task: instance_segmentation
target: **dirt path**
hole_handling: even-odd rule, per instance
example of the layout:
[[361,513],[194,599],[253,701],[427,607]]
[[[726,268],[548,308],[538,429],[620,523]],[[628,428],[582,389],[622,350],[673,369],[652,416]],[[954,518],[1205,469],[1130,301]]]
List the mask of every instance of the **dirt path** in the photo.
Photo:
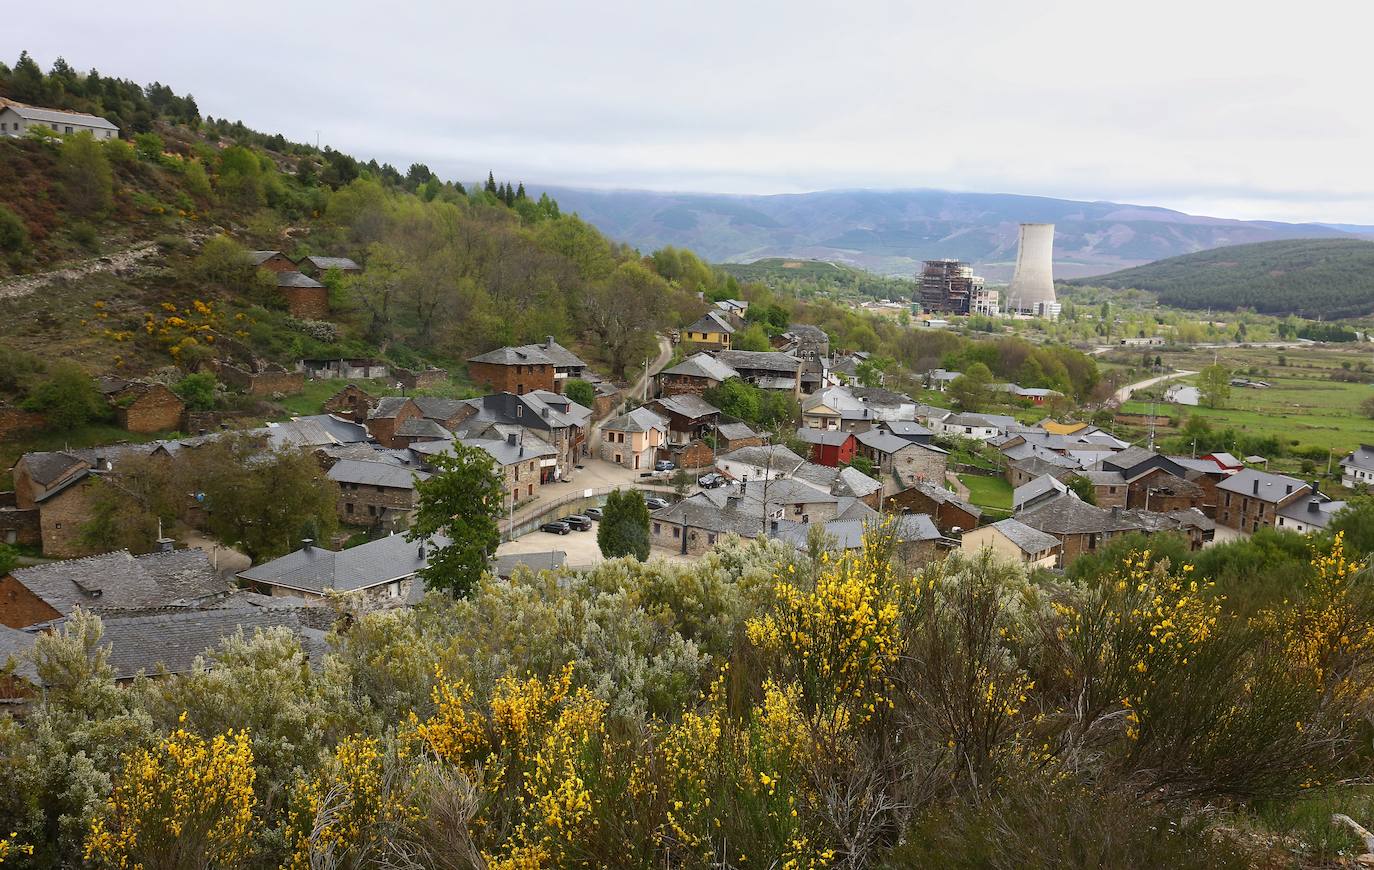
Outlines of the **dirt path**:
[[1174,379],[1197,374],[1196,371],[1181,370],[1175,372],[1151,378],[1121,387],[1114,395],[1117,402],[1123,403],[1129,399],[1135,390],[1144,389],[1159,383]]
[[956,496],[961,500],[965,502],[970,502],[971,493],[967,486],[952,472],[946,472],[946,480],[952,486]]
[[109,255],[93,258],[62,269],[16,276],[0,280],[0,299],[21,297],[29,295],[57,280],[78,280],[99,273],[115,273],[139,268],[144,260],[155,254],[158,246],[155,242],[144,242]]

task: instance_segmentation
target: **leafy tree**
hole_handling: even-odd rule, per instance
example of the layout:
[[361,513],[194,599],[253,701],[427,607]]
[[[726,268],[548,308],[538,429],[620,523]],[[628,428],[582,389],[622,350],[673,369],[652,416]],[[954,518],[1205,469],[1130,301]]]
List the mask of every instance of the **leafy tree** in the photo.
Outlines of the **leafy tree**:
[[572,401],[589,408],[593,407],[596,399],[596,392],[594,386],[585,380],[577,379],[571,379],[564,385],[564,395]]
[[208,411],[214,407],[216,399],[216,390],[217,382],[213,374],[209,372],[203,372],[188,375],[172,386],[172,390],[194,411]]
[[48,375],[34,387],[24,404],[24,408],[43,414],[50,429],[57,430],[67,430],[82,426],[96,418],[104,416],[106,409],[93,379],[75,363],[68,360],[60,360],[52,365]]
[[703,399],[720,410],[725,414],[750,423],[757,423],[761,415],[761,397],[758,389],[738,378],[733,377],[703,392]]
[[648,559],[650,548],[649,526],[650,516],[642,494],[636,490],[618,490],[610,493],[603,508],[603,515],[598,528],[597,539],[600,550],[605,558],[615,558],[632,555],[641,562]]
[[63,143],[58,167],[65,201],[72,211],[83,216],[102,217],[113,206],[113,174],[109,159],[102,148],[88,132],[66,138]]
[[1367,417],[1374,419],[1374,396],[1370,396],[1362,401],[1360,407],[1362,413]]
[[79,530],[79,542],[90,552],[107,552],[120,549],[127,549],[134,553],[149,553],[155,548],[159,519],[114,480],[97,477],[94,481],[87,518]]
[[209,177],[202,162],[198,160],[189,160],[184,164],[183,175],[187,191],[194,196],[203,199],[208,199],[212,193]]
[[155,133],[147,132],[134,135],[135,147],[140,157],[146,160],[155,161],[160,159],[165,147],[163,139]]
[[489,454],[481,449],[454,442],[451,452],[434,456],[435,472],[429,479],[416,483],[418,507],[408,538],[413,541],[439,535],[449,540],[432,553],[422,575],[428,588],[448,591],[455,597],[466,597],[488,568],[488,561],[500,543],[498,519],[502,512],[505,495],[498,470]]
[[1202,404],[1210,408],[1224,408],[1230,396],[1230,384],[1231,372],[1219,363],[1206,367],[1199,373],[1197,382]]
[[191,460],[195,466],[191,476],[203,496],[207,512],[209,531],[226,544],[241,542],[244,552],[256,561],[281,555],[297,548],[300,529],[313,521],[321,538],[328,538],[337,527],[337,485],[328,479],[310,452],[298,449],[263,450],[253,438],[246,436],[206,445]]
[[771,350],[771,346],[768,337],[761,324],[756,322],[735,334],[732,340],[732,347],[737,350],[762,352]]
[[650,355],[654,348],[654,332],[663,317],[662,303],[666,285],[662,278],[637,261],[621,263],[607,280],[596,283],[584,294],[580,310],[585,326],[606,354],[614,376],[623,379],[630,362]]
[[6,544],[0,544],[0,576],[6,575],[17,566],[19,554],[15,548]]
[[220,196],[227,205],[243,210],[252,210],[262,205],[265,197],[262,165],[258,157],[251,149],[237,145],[226,149],[220,155],[219,164],[218,187]]
[[965,368],[962,374],[951,382],[948,390],[953,400],[965,411],[977,411],[986,405],[990,397],[989,387],[992,381],[992,373],[986,364],[978,362]]
[[1084,502],[1091,505],[1097,505],[1095,488],[1091,480],[1086,477],[1079,475],[1075,475],[1067,484],[1069,490],[1076,494]]
[[877,470],[872,460],[866,456],[856,455],[846,464],[850,467],[858,470],[868,476],[877,478]]

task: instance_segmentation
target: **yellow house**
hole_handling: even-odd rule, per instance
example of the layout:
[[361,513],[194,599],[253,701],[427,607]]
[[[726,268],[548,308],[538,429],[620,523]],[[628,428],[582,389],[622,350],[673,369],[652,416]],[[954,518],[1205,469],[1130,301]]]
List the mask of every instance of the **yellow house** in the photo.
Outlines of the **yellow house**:
[[709,312],[683,331],[684,339],[697,345],[722,350],[731,350],[731,340],[735,329],[723,316],[714,312]]
[[1054,568],[1061,543],[1056,538],[1013,519],[1007,519],[963,533],[960,550],[967,556],[974,557],[985,549],[990,549],[1001,558],[1033,568]]
[[667,444],[669,425],[667,420],[647,408],[640,407],[602,425],[601,459],[633,469],[652,470],[655,464],[658,450]]

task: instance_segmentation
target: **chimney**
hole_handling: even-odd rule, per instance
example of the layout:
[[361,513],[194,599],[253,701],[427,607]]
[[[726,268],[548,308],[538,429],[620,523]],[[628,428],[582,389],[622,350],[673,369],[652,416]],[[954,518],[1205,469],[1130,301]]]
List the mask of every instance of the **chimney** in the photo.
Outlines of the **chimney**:
[[302,548],[306,551],[310,551],[314,542],[312,538],[305,538],[301,540]]
[[175,539],[166,537],[159,537],[156,542],[156,551],[160,553],[172,552],[175,547]]
[[1253,494],[1258,495],[1259,491],[1259,485],[1260,483],[1257,477],[1253,482]]
[[424,561],[427,559],[427,555],[425,543],[423,539],[421,539],[418,544],[417,553],[419,560]]
[[770,522],[771,533],[776,534],[779,530],[779,521],[775,519]]
[[513,432],[507,433],[507,441],[508,445],[515,446],[517,443],[517,434]]
[[1320,499],[1314,497],[1309,501],[1308,510],[1311,513],[1320,513]]
[[1111,509],[1111,515],[1113,519],[1118,519],[1120,516],[1120,506],[1113,506]]
[[554,337],[551,335],[547,335],[544,345],[545,349],[551,348],[554,342]]
[[1285,495],[1293,493],[1293,488],[1292,484],[1286,484],[1286,490]]
[[748,481],[747,478],[740,480],[740,492],[739,490],[741,496],[745,494],[747,490],[747,485]]

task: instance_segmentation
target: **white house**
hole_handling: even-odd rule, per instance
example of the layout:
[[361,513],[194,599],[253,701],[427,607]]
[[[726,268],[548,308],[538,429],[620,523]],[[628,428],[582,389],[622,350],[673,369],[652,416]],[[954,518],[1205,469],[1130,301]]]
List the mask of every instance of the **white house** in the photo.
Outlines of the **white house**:
[[789,477],[805,463],[804,459],[783,445],[767,445],[744,447],[718,457],[715,466],[734,480],[773,480]]
[[88,132],[99,141],[118,137],[119,128],[104,118],[83,113],[35,107],[7,100],[0,109],[0,135],[16,137],[25,135],[28,130],[36,126],[45,126],[61,134]]
[[1374,487],[1374,446],[1362,445],[1356,450],[1341,460],[1342,476],[1342,486],[1354,490],[1358,484],[1367,487]]
[[1005,434],[1016,422],[1014,418],[1004,415],[969,413],[950,414],[936,424],[941,432],[975,439],[986,440]]

